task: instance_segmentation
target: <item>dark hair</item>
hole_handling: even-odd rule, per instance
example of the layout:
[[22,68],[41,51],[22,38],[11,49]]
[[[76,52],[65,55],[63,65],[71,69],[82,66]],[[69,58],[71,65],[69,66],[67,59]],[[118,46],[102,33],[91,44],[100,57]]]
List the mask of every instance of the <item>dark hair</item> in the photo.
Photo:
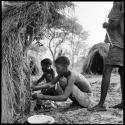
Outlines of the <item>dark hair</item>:
[[52,65],[52,61],[48,58],[43,59],[41,62],[41,66],[42,64],[47,65]]
[[61,56],[59,57],[55,60],[55,64],[58,64],[69,65],[70,63],[69,59],[65,56]]

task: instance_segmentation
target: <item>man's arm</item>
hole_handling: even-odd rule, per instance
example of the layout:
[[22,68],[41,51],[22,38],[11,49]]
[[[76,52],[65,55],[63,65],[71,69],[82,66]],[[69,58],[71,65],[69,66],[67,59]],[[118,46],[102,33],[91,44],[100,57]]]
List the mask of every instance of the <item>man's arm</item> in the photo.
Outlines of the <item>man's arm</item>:
[[52,79],[56,78],[55,77],[55,73],[52,69]]
[[44,80],[45,74],[43,74],[41,78],[36,81],[34,85],[39,85],[37,84]]
[[74,78],[70,78],[68,81],[68,84],[66,88],[65,89],[63,94],[58,96],[50,96],[41,94],[37,94],[37,98],[44,100],[48,100],[59,101],[66,101],[70,95],[71,94],[74,83],[75,79],[74,81]]
[[37,91],[38,90],[50,88],[51,85],[49,84],[45,84],[47,85],[38,86],[34,86],[32,87],[32,91]]
[[59,76],[57,76],[49,83],[53,85],[57,83],[61,77],[62,76],[57,75]]
[[36,81],[34,81],[31,87],[33,87],[37,85],[42,81],[44,80],[44,73],[41,78],[40,78]]
[[31,86],[31,89],[34,91],[42,89],[39,87],[41,86],[37,86],[39,82],[43,81],[44,79],[44,73],[41,78],[36,81],[35,80]]
[[[33,86],[35,85],[39,84],[37,83],[41,80],[39,78],[39,81],[38,81],[34,84],[33,85],[32,87],[31,85],[31,89],[34,91],[41,90],[41,89],[45,89],[49,88],[54,85],[59,81],[60,76],[56,76],[58,77],[54,77],[56,78],[51,82],[45,85],[40,86]],[[41,77],[41,79],[42,79],[42,78]]]

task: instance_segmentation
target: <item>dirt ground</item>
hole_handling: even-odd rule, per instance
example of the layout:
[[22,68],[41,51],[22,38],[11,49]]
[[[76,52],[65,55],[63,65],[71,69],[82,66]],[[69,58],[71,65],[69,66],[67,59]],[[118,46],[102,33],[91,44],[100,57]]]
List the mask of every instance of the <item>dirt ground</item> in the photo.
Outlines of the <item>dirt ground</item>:
[[[54,117],[55,121],[55,123],[66,124],[123,124],[123,110],[110,108],[107,107],[112,106],[119,103],[121,100],[121,90],[119,86],[120,84],[120,78],[118,74],[112,74],[111,78],[111,82],[106,99],[105,104],[106,105],[108,110],[107,111],[95,112],[91,112],[86,109],[87,108],[75,107],[70,107],[68,101],[62,104],[64,105],[60,106],[57,108],[50,111],[42,112],[44,111],[34,112],[33,109],[31,115],[38,114],[43,114],[48,115]],[[93,91],[93,95],[95,103],[96,105],[98,102],[100,97],[100,93],[102,76],[94,75],[88,75],[86,76],[85,76],[90,82],[92,86]]]

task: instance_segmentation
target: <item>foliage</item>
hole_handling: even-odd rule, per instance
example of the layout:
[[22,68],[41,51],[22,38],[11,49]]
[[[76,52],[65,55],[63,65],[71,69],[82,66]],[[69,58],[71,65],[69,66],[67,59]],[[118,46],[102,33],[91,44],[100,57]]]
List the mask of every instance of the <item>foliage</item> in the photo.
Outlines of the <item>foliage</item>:
[[[83,41],[87,39],[88,35],[88,32],[87,31],[83,31],[83,30],[82,26],[78,23],[77,22],[76,18],[69,18],[65,17],[61,20],[56,20],[58,21],[54,23],[53,27],[46,31],[45,34],[46,38],[49,40],[48,43],[48,47],[52,55],[54,61],[55,59],[58,55],[58,51],[60,51],[59,49],[57,52],[57,48],[60,48],[62,44],[62,43],[66,42],[66,44],[70,44],[73,56],[74,55],[79,51],[77,50],[81,50],[81,48],[86,44]],[[60,52],[59,56],[61,54]],[[74,39],[73,37],[74,35]]]
[[87,31],[83,30],[82,26],[78,23],[75,21],[78,21],[74,18],[72,18],[71,25],[71,32],[68,36],[67,38],[69,42],[70,48],[71,46],[72,56],[71,54],[72,62],[72,69],[74,65],[74,56],[78,57],[80,51],[88,45],[85,43],[83,43],[85,42],[83,41],[87,39],[89,34],[88,33]]

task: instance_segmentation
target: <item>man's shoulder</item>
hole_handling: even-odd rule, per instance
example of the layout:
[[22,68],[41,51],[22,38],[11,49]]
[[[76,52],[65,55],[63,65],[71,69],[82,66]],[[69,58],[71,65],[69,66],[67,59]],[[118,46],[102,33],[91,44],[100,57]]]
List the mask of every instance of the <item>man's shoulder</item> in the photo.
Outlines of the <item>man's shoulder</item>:
[[78,76],[83,76],[83,75],[76,71],[71,71],[71,77],[76,78],[80,77]]
[[72,70],[71,73],[72,74],[77,76],[81,75],[84,76],[82,74],[76,71]]
[[85,76],[82,74],[78,72],[74,71],[71,72],[73,78],[78,80],[83,79],[85,79]]

